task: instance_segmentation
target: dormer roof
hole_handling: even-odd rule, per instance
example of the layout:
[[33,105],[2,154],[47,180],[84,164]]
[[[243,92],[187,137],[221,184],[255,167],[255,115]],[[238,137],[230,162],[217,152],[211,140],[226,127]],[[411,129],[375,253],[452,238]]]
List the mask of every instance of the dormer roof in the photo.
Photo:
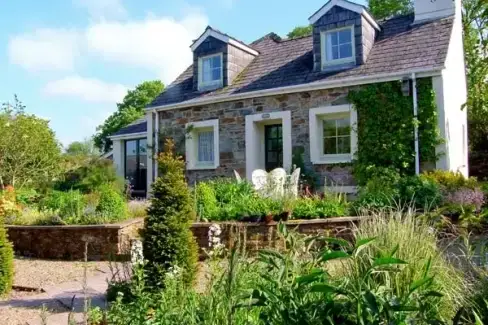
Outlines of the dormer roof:
[[312,26],[331,9],[335,6],[338,6],[351,11],[356,12],[360,14],[378,31],[382,30],[379,25],[375,20],[372,15],[368,12],[366,7],[347,0],[330,0],[310,17],[309,18],[309,22]]
[[253,55],[257,56],[260,53],[243,42],[236,39],[218,30],[211,27],[212,26],[207,26],[207,27],[202,35],[192,43],[191,48],[193,52],[198,46],[202,44],[202,42],[210,36],[215,38],[228,44],[230,44],[236,47]]

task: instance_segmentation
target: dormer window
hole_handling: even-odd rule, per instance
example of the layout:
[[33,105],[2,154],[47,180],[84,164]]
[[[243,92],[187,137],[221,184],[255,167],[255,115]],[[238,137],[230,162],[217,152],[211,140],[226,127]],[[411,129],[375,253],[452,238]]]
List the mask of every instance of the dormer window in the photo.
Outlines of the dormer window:
[[321,32],[322,64],[322,70],[326,69],[331,66],[341,65],[351,63],[355,63],[354,29],[354,25],[348,27]]
[[223,86],[223,57],[222,53],[201,57],[200,57],[198,61],[199,72],[198,89],[201,90],[209,90],[219,88]]

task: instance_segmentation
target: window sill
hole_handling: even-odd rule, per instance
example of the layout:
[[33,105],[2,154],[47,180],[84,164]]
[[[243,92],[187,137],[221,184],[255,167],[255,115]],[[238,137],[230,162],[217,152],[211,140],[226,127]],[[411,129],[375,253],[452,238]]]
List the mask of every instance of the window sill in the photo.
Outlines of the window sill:
[[316,165],[325,164],[334,164],[347,163],[351,163],[353,158],[349,155],[340,155],[338,156],[329,156],[331,157],[323,156],[318,159],[319,160],[314,160],[313,159],[312,164]]
[[187,166],[187,170],[214,170],[218,168],[218,166],[212,163],[210,164],[203,164],[189,165]]

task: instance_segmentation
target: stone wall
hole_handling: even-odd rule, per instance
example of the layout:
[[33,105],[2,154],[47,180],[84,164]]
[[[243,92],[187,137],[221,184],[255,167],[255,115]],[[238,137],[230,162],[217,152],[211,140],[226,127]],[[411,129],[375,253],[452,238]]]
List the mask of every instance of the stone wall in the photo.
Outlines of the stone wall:
[[[261,223],[250,223],[224,222],[219,224],[223,232],[220,237],[221,241],[227,249],[237,246],[240,248],[252,253],[264,248],[278,248],[283,246],[283,240],[278,231],[276,223],[267,224]],[[309,235],[316,235],[320,234],[333,237],[338,237],[350,240],[352,239],[352,230],[354,226],[360,219],[356,217],[344,217],[342,218],[336,218],[312,220],[294,220],[286,223],[289,230],[293,230],[299,233]],[[200,256],[203,257],[206,255],[203,249],[209,249],[208,231],[212,223],[194,223],[191,228],[200,248]]]
[[246,176],[245,137],[245,115],[285,111],[291,111],[292,137],[292,153],[301,153],[306,167],[317,174],[320,185],[324,185],[326,178],[328,184],[336,184],[344,186],[355,185],[352,176],[350,166],[338,165],[312,165],[310,159],[309,128],[309,109],[329,105],[338,105],[347,103],[348,88],[332,89],[256,98],[237,101],[232,101],[201,106],[160,112],[160,129],[165,130],[175,137],[179,152],[184,153],[184,136],[186,123],[202,121],[213,119],[219,119],[219,131],[220,167],[215,170],[197,170],[187,171],[189,184],[193,184],[198,181],[219,176],[233,177],[233,170],[238,171],[242,176]]
[[127,254],[130,247],[130,239],[136,237],[139,229],[143,227],[143,219],[134,219],[119,224],[101,225],[77,226],[6,226],[9,238],[13,243],[16,255],[39,258],[52,259],[75,260],[80,260],[84,259],[85,242],[88,241],[88,258],[91,260],[107,260],[117,257],[122,257]]

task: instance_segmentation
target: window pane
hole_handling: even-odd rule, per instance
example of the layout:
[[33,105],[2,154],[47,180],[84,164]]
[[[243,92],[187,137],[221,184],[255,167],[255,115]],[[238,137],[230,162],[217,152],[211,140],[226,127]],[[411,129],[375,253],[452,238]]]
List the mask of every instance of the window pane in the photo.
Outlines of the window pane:
[[337,140],[337,153],[340,154],[347,154],[351,153],[351,146],[350,144],[351,140],[350,136],[345,136],[343,137],[339,137]]
[[214,160],[214,136],[213,131],[204,131],[206,132],[202,132],[198,133],[198,161],[201,162],[213,162]]
[[267,161],[273,163],[279,162],[278,161],[278,153],[276,152],[268,152],[267,154],[268,158]]
[[147,162],[147,141],[146,139],[143,139],[139,140],[139,165],[141,169],[146,168]]
[[348,30],[343,30],[338,32],[339,36],[339,44],[350,43],[351,43],[351,30],[347,29]]
[[340,136],[346,136],[350,135],[350,119],[348,118],[344,118],[342,119],[338,119],[337,122],[337,135]]
[[212,70],[212,79],[213,81],[218,80],[220,80],[221,76],[221,69],[219,68],[217,68]]
[[137,172],[137,140],[131,140],[125,142],[125,153],[126,151],[125,159],[125,178],[129,179],[133,185],[136,178]]
[[324,154],[327,155],[331,154],[335,154],[337,153],[336,140],[338,138],[334,137],[329,137],[331,138],[324,138]]
[[340,45],[340,58],[348,58],[352,57],[352,46],[349,42],[349,44],[346,44]]
[[330,40],[330,44],[333,45],[338,45],[338,36],[337,32],[330,32],[332,33],[328,33],[327,36]]
[[323,121],[323,125],[324,131],[323,129],[324,135],[324,137],[336,136],[336,121],[334,120],[325,120]]
[[210,82],[212,79],[211,70],[205,70],[207,71],[202,71],[202,78],[203,82]]
[[215,68],[221,67],[221,60],[220,55],[216,56],[215,56],[211,58],[212,60],[212,67]]

